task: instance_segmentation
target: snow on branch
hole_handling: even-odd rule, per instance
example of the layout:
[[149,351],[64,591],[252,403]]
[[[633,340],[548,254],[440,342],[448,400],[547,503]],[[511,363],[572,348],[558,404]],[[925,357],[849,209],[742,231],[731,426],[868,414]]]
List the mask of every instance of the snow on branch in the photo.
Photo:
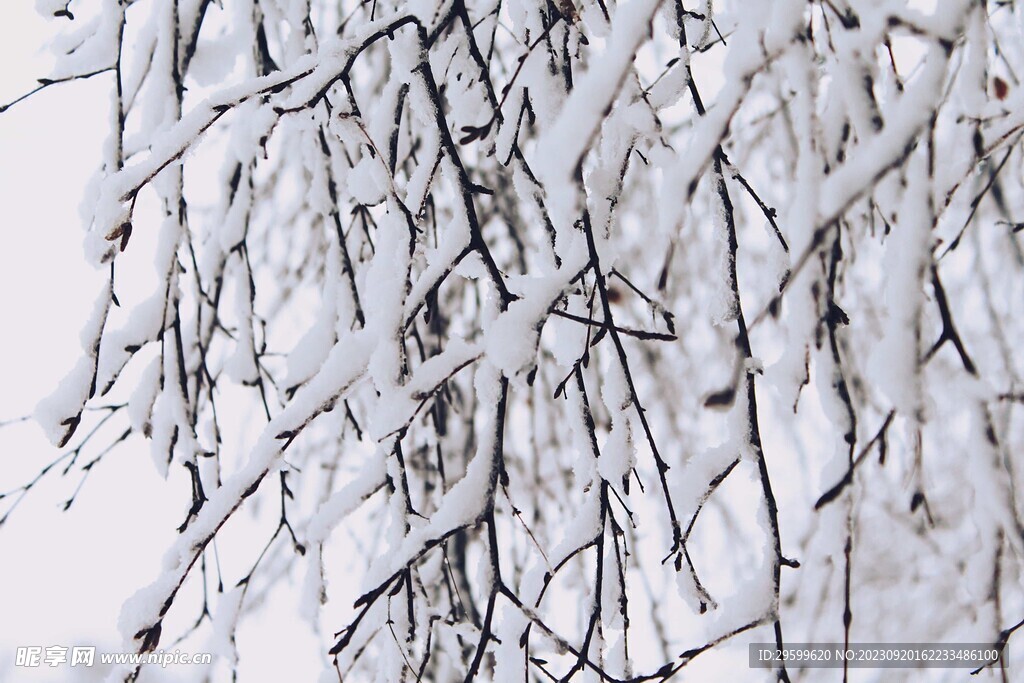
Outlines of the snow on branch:
[[[317,631],[325,680],[710,680],[711,651],[729,651],[742,666],[717,677],[747,677],[745,642],[808,642],[986,640],[1008,653],[1021,615],[1021,362],[1024,198],[1018,3],[949,1],[927,13],[902,0],[768,3],[653,0],[188,1],[105,2],[96,8],[39,0],[40,11],[67,26],[53,45],[57,66],[34,90],[4,101],[0,115],[41,91],[82,79],[109,92],[110,126],[95,180],[83,191],[84,257],[109,275],[81,336],[81,359],[34,415],[63,455],[1,501],[4,524],[23,497],[50,472],[83,477],[118,444],[147,442],[157,473],[189,477],[178,534],[157,575],[124,605],[119,626],[128,649],[147,653],[182,639],[207,638],[219,656],[210,677],[238,674],[240,625],[298,576],[303,597],[297,611]],[[215,562],[218,539],[254,550],[242,564]],[[241,517],[268,531],[263,541],[237,543]],[[135,680],[141,667],[123,664],[110,680]],[[154,276],[144,287],[125,275],[142,267]],[[338,585],[356,587],[354,604],[336,599]],[[202,592],[198,619],[184,595]]]

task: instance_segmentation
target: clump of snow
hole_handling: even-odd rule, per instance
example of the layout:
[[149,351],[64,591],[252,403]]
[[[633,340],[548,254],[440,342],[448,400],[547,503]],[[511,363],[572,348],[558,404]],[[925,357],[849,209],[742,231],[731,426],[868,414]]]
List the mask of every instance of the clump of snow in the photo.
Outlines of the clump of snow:
[[36,11],[44,17],[51,18],[66,11],[71,0],[35,0]]
[[[94,72],[109,68],[117,59],[120,28],[124,19],[124,6],[120,3],[102,3],[102,10],[75,30],[59,34],[50,45],[57,58],[54,68],[49,75],[49,79],[56,80]],[[37,0],[37,10],[50,10],[50,17],[69,4],[58,0]]]
[[33,414],[52,444],[57,445],[61,443],[70,428],[68,420],[75,419],[87,400],[94,369],[94,362],[89,356],[83,356],[60,383],[56,390],[37,405]]
[[128,402],[127,411],[131,426],[137,433],[148,434],[150,430],[150,418],[160,387],[160,381],[162,368],[161,359],[157,358],[152,359],[140,379]]
[[92,314],[81,330],[80,339],[83,354],[74,367],[60,383],[57,389],[39,403],[34,412],[34,417],[52,444],[59,445],[66,439],[72,426],[71,421],[77,420],[85,404],[92,394],[92,386],[96,376],[97,355],[100,349],[100,339],[111,304],[112,290],[109,281],[99,294],[94,304]]
[[234,351],[225,364],[225,372],[230,379],[241,384],[252,385],[258,381],[260,376],[256,361],[256,350],[253,326],[254,320],[249,288],[244,285],[236,286],[235,295],[235,309],[239,323],[237,331],[237,340]]
[[237,649],[234,643],[234,634],[241,612],[245,591],[243,586],[237,586],[222,594],[215,608],[212,623],[212,632],[207,644],[208,651],[221,657],[233,664],[237,661]]
[[176,426],[173,414],[173,401],[166,392],[161,392],[157,396],[152,409],[150,436],[150,454],[158,475],[165,480],[169,472],[169,466],[173,455],[171,451],[175,447]]
[[495,139],[495,148],[497,156],[504,164],[511,157],[513,146],[516,142],[521,120],[520,113],[524,99],[525,90],[522,86],[516,85],[510,91],[503,108],[505,116]]
[[384,484],[386,473],[384,453],[380,451],[363,464],[358,477],[340,490],[331,495],[318,509],[316,513],[310,521],[306,531],[306,537],[311,544],[321,544],[326,541],[331,531],[345,518],[359,507],[370,495]]
[[625,480],[636,463],[635,447],[633,443],[629,412],[632,402],[624,371],[617,358],[612,358],[604,374],[604,382],[601,388],[602,399],[611,419],[611,429],[601,450],[598,462],[598,470],[602,478],[617,486]]
[[735,269],[734,256],[729,247],[730,236],[729,223],[730,218],[720,193],[725,191],[724,178],[720,176],[713,181],[715,186],[711,196],[712,205],[711,210],[715,237],[714,246],[714,258],[717,263],[717,270],[710,309],[712,320],[717,326],[735,321],[739,312],[739,304],[734,277]]
[[359,161],[348,176],[348,188],[355,200],[362,204],[372,206],[382,202],[387,185],[382,176],[385,172],[380,160],[367,154]]
[[[577,199],[573,176],[599,130],[606,111],[611,107],[634,60],[637,50],[648,32],[651,20],[660,3],[658,0],[633,0],[618,6],[612,23],[613,29],[604,53],[594,60],[585,75],[580,78],[552,124],[545,129],[537,145],[540,155],[535,169],[547,192],[549,207],[559,222],[571,222],[571,214]],[[542,56],[534,58],[540,64]]]
[[[587,335],[587,326],[575,321],[553,315],[545,327],[545,331],[550,332],[551,344],[551,349],[557,363],[561,366],[567,368],[571,367],[582,355],[586,351]],[[584,296],[573,295],[567,297],[567,312],[573,315],[581,317],[590,317]]]
[[525,278],[521,281],[523,296],[509,305],[506,311],[502,312],[486,331],[485,342],[488,359],[501,369],[505,376],[510,378],[529,371],[535,363],[540,329],[547,317],[549,309],[561,295],[567,285],[563,275],[559,273],[548,277]]
[[399,430],[411,422],[415,414],[423,405],[425,400],[441,387],[447,379],[482,355],[479,346],[475,344],[469,344],[456,337],[452,337],[444,351],[424,361],[416,370],[412,377],[401,387],[394,390],[385,401],[381,402],[369,426],[369,432],[374,438],[379,440]]
[[931,230],[933,221],[925,151],[917,151],[908,162],[907,186],[899,214],[899,220],[888,237],[884,259],[885,275],[885,296],[887,316],[883,337],[870,358],[870,368],[875,381],[888,397],[899,413],[908,417],[919,417],[922,409],[920,363],[922,351],[921,317],[925,302],[924,285],[927,270],[931,261]]
[[332,242],[327,254],[325,281],[321,309],[314,322],[289,353],[287,359],[287,371],[283,385],[286,388],[294,387],[304,382],[314,375],[327,357],[337,338],[335,325],[338,318],[338,290],[340,286],[339,264],[341,259],[336,242]]

